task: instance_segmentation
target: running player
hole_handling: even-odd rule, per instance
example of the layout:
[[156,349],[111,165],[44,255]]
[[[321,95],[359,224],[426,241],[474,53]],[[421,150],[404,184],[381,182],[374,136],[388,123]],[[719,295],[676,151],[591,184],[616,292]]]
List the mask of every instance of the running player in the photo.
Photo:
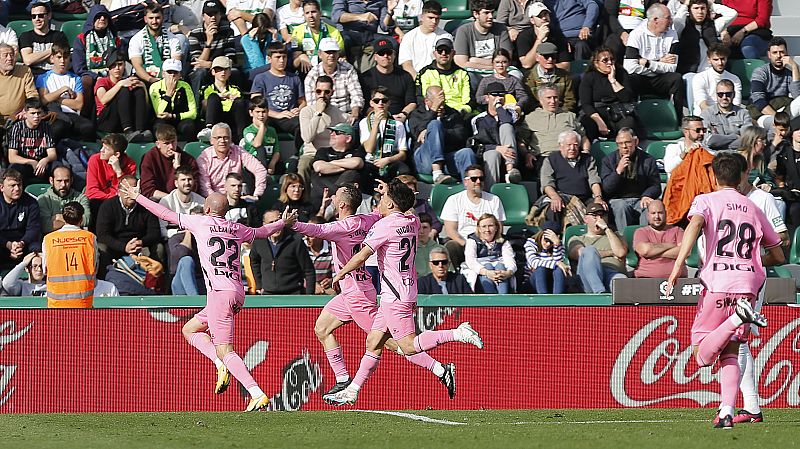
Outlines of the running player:
[[250,394],[251,399],[245,411],[261,410],[269,404],[269,400],[250,373],[241,358],[233,349],[233,320],[244,304],[245,298],[240,268],[240,244],[252,242],[256,238],[266,238],[286,225],[291,226],[296,220],[296,214],[288,214],[285,219],[255,229],[223,219],[229,206],[225,195],[213,192],[204,202],[204,215],[179,214],[139,194],[139,188],[120,182],[119,190],[160,218],[189,231],[195,236],[201,265],[207,285],[207,305],[183,326],[182,332],[187,341],[217,365],[217,382],[215,388],[217,394],[223,393],[230,383],[230,374],[240,381]]
[[[751,201],[736,190],[740,183],[744,164],[742,155],[729,152],[720,152],[713,158],[712,167],[716,180],[716,192],[696,196],[688,213],[689,222],[672,272],[668,280],[668,294],[671,292],[685,262],[701,232],[706,240],[704,264],[700,271],[700,278],[705,288],[698,304],[691,337],[696,361],[701,366],[711,366],[719,356],[720,366],[718,376],[721,387],[721,406],[714,423],[714,428],[732,428],[735,402],[740,378],[738,359],[739,342],[747,341],[750,326],[741,326],[746,323],[752,323],[760,327],[766,327],[766,318],[753,310],[752,304],[765,279],[764,267],[782,263],[784,259],[780,246],[780,240],[763,213]],[[768,250],[762,257],[759,250],[762,245]]]
[[444,366],[424,352],[447,342],[456,341],[472,344],[481,349],[484,345],[478,334],[468,323],[462,323],[457,329],[438,331],[426,331],[417,336],[412,312],[417,298],[417,276],[414,264],[419,226],[419,220],[411,211],[415,202],[414,192],[396,178],[387,185],[379,204],[379,213],[384,217],[371,228],[364,241],[363,246],[335,276],[333,282],[338,283],[348,274],[361,267],[373,252],[377,252],[382,294],[379,308],[366,342],[366,351],[361,361],[359,369],[349,386],[339,392],[322,396],[324,400],[336,406],[355,403],[360,389],[377,367],[384,344],[391,336],[395,339],[407,358],[418,365],[426,367],[443,380],[451,398],[455,395],[455,367],[452,363]]

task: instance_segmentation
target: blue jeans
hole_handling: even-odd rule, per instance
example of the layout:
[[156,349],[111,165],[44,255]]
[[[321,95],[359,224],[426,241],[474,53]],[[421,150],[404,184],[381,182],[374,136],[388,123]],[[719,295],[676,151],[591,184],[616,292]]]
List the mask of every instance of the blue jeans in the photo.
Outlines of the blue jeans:
[[[529,281],[537,294],[549,294],[547,293],[559,294],[564,293],[565,277],[564,272],[558,267],[551,269],[544,267],[537,267],[532,274]],[[549,288],[552,283],[552,290]]]
[[197,295],[199,294],[195,276],[195,260],[190,256],[183,256],[178,262],[175,275],[172,280],[171,285],[173,295]]
[[601,259],[597,249],[592,246],[584,246],[578,261],[577,274],[581,281],[585,293],[603,293],[611,291],[611,283],[613,279],[619,277],[623,278],[627,276],[613,269],[605,267],[601,264]]
[[[483,293],[492,294],[508,294],[510,289],[510,278],[504,280],[497,284],[486,276],[478,275],[478,281],[482,288]],[[484,268],[491,270],[505,270],[506,268],[502,262],[498,262],[494,264],[488,263],[484,264]]]
[[616,227],[619,232],[622,232],[625,226],[638,224],[643,226],[648,224],[647,219],[647,214],[645,210],[641,208],[640,202],[640,198],[617,198],[609,200],[608,204],[613,214]]
[[753,34],[748,34],[742,41],[740,45],[741,51],[745,59],[765,59],[767,51],[769,47],[769,41],[765,40],[758,36]]
[[375,288],[377,294],[380,294],[381,290],[380,274],[377,266],[365,266],[367,272],[371,275],[372,283]]
[[418,173],[428,174],[432,174],[432,164],[445,162],[445,172],[457,178],[461,179],[467,167],[476,163],[477,159],[472,148],[463,148],[455,152],[448,153],[444,154],[444,130],[441,121],[437,120],[432,120],[427,126],[427,131],[425,141],[414,152],[413,158]]

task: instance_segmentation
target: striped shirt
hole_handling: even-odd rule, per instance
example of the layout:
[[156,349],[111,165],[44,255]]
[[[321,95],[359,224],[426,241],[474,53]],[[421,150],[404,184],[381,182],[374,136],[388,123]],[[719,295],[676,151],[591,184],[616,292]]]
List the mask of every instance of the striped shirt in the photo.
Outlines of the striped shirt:
[[[213,61],[214,58],[220,56],[228,56],[235,64],[237,55],[236,46],[236,37],[230,28],[222,27],[218,29],[213,41],[210,45],[211,52],[207,61]],[[188,37],[190,61],[196,61],[203,52],[206,41],[206,36],[205,31],[202,26],[191,31]]]
[[47,156],[47,149],[55,147],[50,126],[47,122],[41,122],[37,128],[30,128],[26,125],[25,120],[20,120],[13,124],[8,136],[8,148],[16,150],[18,155],[25,158],[36,160],[41,160]]
[[323,245],[318,255],[309,247],[308,253],[314,267],[316,275],[316,281],[318,283],[327,278],[333,278],[332,269],[333,255],[331,251],[329,241],[323,241]]
[[542,267],[550,269],[556,269],[558,262],[562,261],[564,257],[564,249],[562,244],[554,245],[552,252],[540,251],[534,238],[529,238],[524,245],[526,261],[527,261],[527,270],[530,274],[532,272],[537,268]]
[[[331,104],[337,107],[344,113],[350,113],[354,107],[364,108],[365,102],[357,71],[353,66],[346,62],[339,62],[337,68],[336,72],[329,76],[334,80],[334,92],[331,100]],[[324,71],[324,64],[320,63],[311,69],[305,79],[305,94],[308,105],[313,105],[316,99],[315,88],[316,80],[322,75],[326,74]]]

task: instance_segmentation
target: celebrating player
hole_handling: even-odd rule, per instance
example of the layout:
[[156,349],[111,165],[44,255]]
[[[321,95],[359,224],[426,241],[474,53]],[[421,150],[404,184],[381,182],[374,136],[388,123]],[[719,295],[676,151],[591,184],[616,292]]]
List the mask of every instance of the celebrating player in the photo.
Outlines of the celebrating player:
[[[670,294],[685,262],[701,232],[705,237],[704,264],[700,272],[700,278],[705,287],[697,307],[691,338],[696,360],[700,366],[711,366],[719,356],[720,366],[718,377],[721,387],[721,406],[714,423],[714,428],[732,428],[735,402],[741,373],[738,361],[739,342],[747,342],[750,326],[742,324],[751,323],[764,328],[767,323],[766,318],[753,310],[752,304],[766,277],[763,267],[782,263],[784,259],[780,246],[781,241],[764,215],[752,201],[737,191],[746,162],[741,154],[721,152],[714,157],[712,167],[716,180],[716,192],[696,196],[688,214],[689,222],[672,272],[667,282]],[[759,251],[762,245],[768,250],[763,256]]]
[[230,374],[237,378],[248,391],[252,397],[245,411],[261,410],[269,404],[269,400],[250,373],[241,358],[233,349],[233,320],[244,304],[245,298],[240,268],[240,244],[252,242],[256,238],[266,238],[286,225],[291,226],[296,220],[296,214],[288,214],[283,220],[255,229],[223,219],[229,206],[225,196],[218,193],[211,193],[204,203],[204,215],[179,214],[151,201],[139,193],[139,189],[120,182],[119,190],[160,218],[189,231],[195,236],[201,265],[207,285],[207,305],[183,326],[182,332],[187,341],[217,365],[217,379],[215,393],[220,394],[230,385]]
[[477,332],[467,323],[462,323],[457,329],[438,331],[426,331],[417,336],[412,312],[417,298],[417,276],[414,264],[420,220],[409,211],[414,205],[415,199],[414,192],[396,178],[387,185],[379,204],[379,212],[384,218],[374,224],[364,240],[362,249],[334,276],[333,283],[339,282],[347,275],[363,265],[373,252],[377,252],[379,270],[381,274],[381,301],[370,332],[366,340],[366,351],[361,361],[359,369],[349,386],[336,393],[324,395],[323,400],[336,406],[355,403],[360,389],[377,367],[384,344],[391,336],[395,339],[407,358],[418,365],[426,367],[442,379],[451,398],[455,395],[455,366],[451,364],[444,366],[424,352],[447,342],[456,341],[472,344],[481,349],[484,345]]

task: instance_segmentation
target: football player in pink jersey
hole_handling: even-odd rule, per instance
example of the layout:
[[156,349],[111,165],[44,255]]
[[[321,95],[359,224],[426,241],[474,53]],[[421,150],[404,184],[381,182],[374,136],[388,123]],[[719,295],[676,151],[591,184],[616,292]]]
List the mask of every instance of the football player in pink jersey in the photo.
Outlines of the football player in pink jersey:
[[[696,315],[691,332],[691,339],[697,364],[710,367],[719,357],[720,366],[718,377],[721,388],[721,406],[714,423],[715,428],[732,428],[735,402],[739,387],[740,371],[738,360],[739,344],[747,341],[751,323],[765,328],[767,319],[751,307],[766,277],[763,267],[782,263],[785,258],[780,247],[781,241],[764,214],[752,201],[737,191],[746,162],[739,153],[721,152],[715,156],[712,165],[717,184],[715,192],[699,195],[695,198],[688,213],[690,219],[672,272],[668,280],[667,292],[671,292],[683,266],[701,232],[705,239],[704,264],[700,271],[700,278],[705,288],[698,303]],[[768,250],[763,256],[760,251],[761,245]]]
[[373,252],[377,252],[382,294],[379,308],[366,342],[366,351],[361,361],[359,369],[349,386],[339,392],[322,396],[325,401],[336,406],[355,403],[360,389],[377,367],[383,347],[390,337],[394,338],[408,359],[414,363],[427,368],[437,375],[446,387],[451,398],[455,395],[455,364],[442,365],[425,352],[447,342],[456,341],[472,344],[483,349],[483,343],[478,333],[467,323],[463,323],[455,329],[439,331],[427,331],[416,335],[413,312],[417,297],[417,276],[414,264],[419,226],[419,220],[413,213],[415,198],[414,192],[399,180],[395,179],[386,186],[379,204],[379,212],[384,218],[373,225],[363,242],[363,246],[335,276],[332,282],[337,283],[347,275],[363,265]]
[[233,320],[244,304],[245,296],[240,267],[240,247],[242,243],[250,243],[256,238],[266,238],[286,226],[293,226],[297,217],[296,213],[286,215],[283,219],[256,229],[223,219],[229,206],[225,195],[213,192],[204,202],[204,215],[179,214],[139,194],[139,188],[120,182],[120,191],[163,220],[173,223],[193,234],[196,239],[200,262],[207,285],[207,306],[183,326],[182,332],[187,341],[217,365],[217,381],[214,392],[219,394],[225,391],[230,383],[231,373],[248,391],[251,398],[245,411],[261,410],[269,404],[269,398],[261,389],[248,370],[241,358],[233,349],[233,339],[234,335]]

